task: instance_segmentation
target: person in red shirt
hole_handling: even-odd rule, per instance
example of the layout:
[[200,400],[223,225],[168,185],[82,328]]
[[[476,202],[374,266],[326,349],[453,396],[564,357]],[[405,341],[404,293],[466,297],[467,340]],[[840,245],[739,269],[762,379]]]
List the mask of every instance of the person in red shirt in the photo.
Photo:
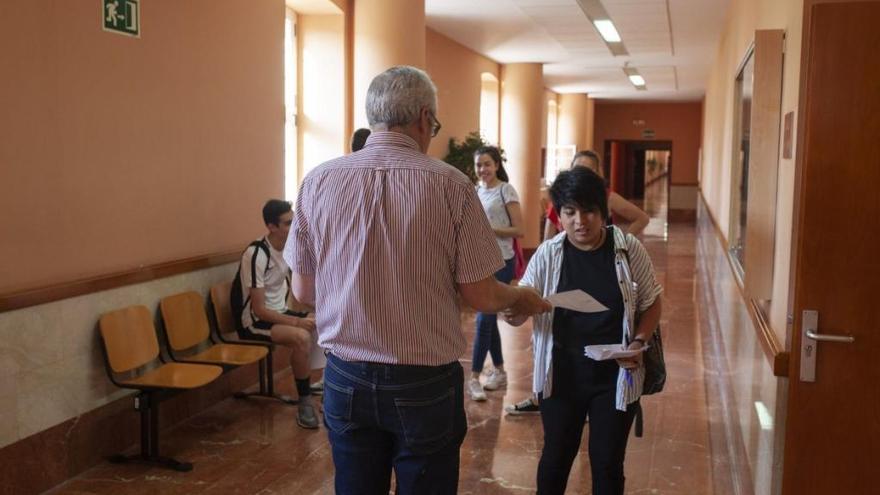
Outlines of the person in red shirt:
[[[607,188],[609,212],[611,223],[625,223],[629,226],[623,231],[638,236],[648,224],[649,218],[645,212],[609,188]],[[601,161],[598,155],[593,150],[584,150],[575,154],[572,163],[572,167],[583,166],[602,176]],[[544,240],[551,238],[562,230],[557,213],[550,203],[547,209],[547,220],[545,224]]]

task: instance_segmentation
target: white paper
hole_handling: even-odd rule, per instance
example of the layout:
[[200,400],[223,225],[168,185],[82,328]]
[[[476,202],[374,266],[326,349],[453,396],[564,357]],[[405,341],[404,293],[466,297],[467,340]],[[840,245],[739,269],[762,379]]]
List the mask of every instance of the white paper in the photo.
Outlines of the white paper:
[[627,350],[622,348],[620,344],[608,344],[606,345],[593,345],[584,347],[585,352],[585,356],[598,361],[614,359],[631,358],[636,356],[648,348],[644,347],[637,349]]
[[546,299],[555,307],[559,307],[585,313],[594,313],[608,311],[608,308],[599,302],[591,296],[582,290],[572,290],[553,294]]

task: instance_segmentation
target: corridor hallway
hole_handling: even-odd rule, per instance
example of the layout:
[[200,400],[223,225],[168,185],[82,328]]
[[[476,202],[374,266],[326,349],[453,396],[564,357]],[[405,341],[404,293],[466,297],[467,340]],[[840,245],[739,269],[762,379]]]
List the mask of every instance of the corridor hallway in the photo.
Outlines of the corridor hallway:
[[[740,302],[717,237],[704,210],[697,225],[678,223],[668,225],[668,241],[661,235],[649,234],[643,239],[653,259],[659,282],[664,286],[662,327],[669,378],[663,393],[644,398],[645,430],[643,438],[630,437],[626,464],[627,494],[693,495],[754,493],[733,413],[737,410],[730,396],[730,368],[718,337],[716,303],[732,314]],[[295,409],[273,402],[228,399],[163,433],[163,452],[195,463],[191,473],[178,473],[144,466],[101,464],[49,492],[53,494],[318,494],[333,493],[333,466],[325,429],[307,431],[295,426]],[[534,492],[536,468],[543,442],[539,416],[504,416],[503,407],[530,394],[531,374],[530,330],[528,322],[523,328],[501,327],[509,384],[506,389],[488,393],[489,401],[478,403],[466,398],[469,430],[461,452],[461,472],[459,490],[461,494],[522,494]],[[571,474],[567,494],[589,494],[589,464],[582,448]],[[473,340],[474,314],[463,314],[462,322],[469,339]],[[290,374],[279,380],[279,390],[291,390]],[[649,207],[649,211],[661,213],[663,208]]]

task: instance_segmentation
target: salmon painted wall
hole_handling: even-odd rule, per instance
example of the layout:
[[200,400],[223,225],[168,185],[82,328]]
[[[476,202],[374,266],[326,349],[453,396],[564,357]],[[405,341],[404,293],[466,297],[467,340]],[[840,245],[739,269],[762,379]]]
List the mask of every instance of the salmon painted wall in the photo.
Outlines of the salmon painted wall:
[[[671,177],[671,185],[695,185],[698,180],[698,167],[702,120],[702,106],[701,102],[687,103],[604,103],[596,100],[594,114],[594,147],[601,155],[606,140],[643,140],[641,132],[645,129],[655,130],[655,140],[662,141],[669,140],[673,142]],[[633,120],[645,120],[645,126],[635,126]]]
[[441,158],[447,153],[449,137],[461,140],[470,132],[479,130],[480,122],[481,73],[489,72],[500,80],[498,63],[430,29],[426,29],[426,66],[428,72],[438,89],[438,120],[443,124],[439,135],[433,139],[429,151],[430,156]]
[[141,3],[141,38],[133,38],[101,31],[101,2],[55,0],[44,2],[1,2],[0,7],[0,160],[0,233],[0,293],[64,282],[167,261],[239,248],[263,230],[260,209],[266,198],[282,195],[283,106],[282,75],[284,1],[220,2],[205,0]]

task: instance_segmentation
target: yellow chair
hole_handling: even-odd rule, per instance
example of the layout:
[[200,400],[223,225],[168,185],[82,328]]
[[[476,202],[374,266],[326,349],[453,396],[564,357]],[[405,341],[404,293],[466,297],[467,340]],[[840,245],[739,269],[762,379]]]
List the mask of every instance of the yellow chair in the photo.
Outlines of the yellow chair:
[[135,407],[140,413],[141,433],[140,454],[132,456],[116,455],[109,458],[110,462],[144,462],[183,471],[190,471],[193,464],[159,456],[159,402],[173,393],[199,387],[211,382],[221,375],[222,368],[211,365],[163,362],[154,326],[149,310],[143,306],[132,306],[104,314],[100,319],[99,326],[106,368],[111,381],[119,387],[140,390],[135,399]]
[[259,346],[223,343],[214,343],[211,338],[210,327],[205,311],[202,297],[196,292],[191,291],[166,297],[161,300],[160,308],[171,355],[174,360],[185,362],[215,364],[230,368],[260,362],[269,352],[265,346]]
[[273,357],[274,345],[270,342],[242,339],[238,336],[237,327],[233,317],[230,304],[231,282],[225,282],[212,286],[210,290],[210,300],[218,339],[223,343],[260,346],[267,349],[267,355],[259,364],[259,392],[251,393],[237,392],[234,397],[241,398],[253,396],[271,398],[290,404],[295,404],[299,402],[285,395],[276,395],[274,391],[274,374]]

